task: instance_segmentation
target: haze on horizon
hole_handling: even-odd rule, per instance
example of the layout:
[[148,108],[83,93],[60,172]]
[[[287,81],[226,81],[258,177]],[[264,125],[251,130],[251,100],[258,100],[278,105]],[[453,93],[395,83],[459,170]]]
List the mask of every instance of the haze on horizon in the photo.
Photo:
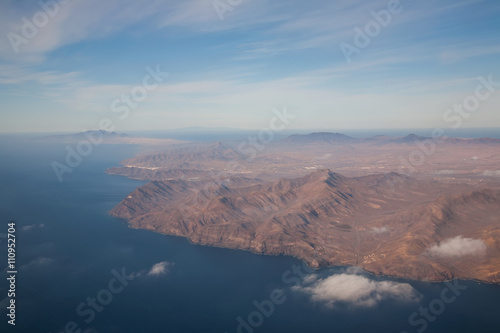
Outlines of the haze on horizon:
[[[0,99],[2,104],[0,132],[37,132],[80,131],[97,128],[101,119],[110,118],[119,132],[194,127],[261,128],[269,123],[275,109],[285,108],[297,118],[290,129],[423,128],[450,127],[456,123],[443,121],[445,112],[476,93],[481,77],[499,83],[469,117],[462,116],[461,127],[494,127],[500,125],[500,68],[498,64],[500,49],[500,2],[489,0],[439,1],[342,1],[267,1],[187,0],[183,1],[75,0],[60,4],[50,0],[35,2],[9,0],[0,3]],[[134,101],[127,114],[112,111],[125,106],[124,97],[142,86],[149,84],[146,97]],[[359,32],[378,26],[363,44],[359,42]],[[33,32],[26,25],[45,18]],[[346,45],[355,47],[356,51],[346,56]]]

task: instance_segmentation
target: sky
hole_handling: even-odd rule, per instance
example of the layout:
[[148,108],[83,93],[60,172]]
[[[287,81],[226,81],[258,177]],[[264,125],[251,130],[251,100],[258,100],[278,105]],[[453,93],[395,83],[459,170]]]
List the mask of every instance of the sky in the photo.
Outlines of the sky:
[[[106,0],[0,0],[0,132],[74,132],[100,128],[102,122],[110,121],[118,132],[156,130],[190,127],[219,127],[257,129],[268,127],[277,110],[294,115],[288,129],[453,128],[500,127],[500,1],[494,0],[373,0],[309,1],[287,0]],[[473,111],[460,113],[453,107],[467,102]],[[479,78],[497,83],[486,87]],[[474,97],[478,88],[482,94],[480,100]]]

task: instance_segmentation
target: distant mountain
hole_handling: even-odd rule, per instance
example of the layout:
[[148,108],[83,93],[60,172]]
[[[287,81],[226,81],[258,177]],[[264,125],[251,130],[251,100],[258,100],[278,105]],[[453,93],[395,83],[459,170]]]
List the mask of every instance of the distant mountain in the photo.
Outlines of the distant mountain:
[[163,152],[144,154],[121,162],[122,165],[144,168],[157,168],[178,169],[197,168],[208,161],[214,162],[225,163],[229,161],[241,159],[245,158],[245,155],[228,145],[218,142],[213,144],[203,145],[176,145]]
[[128,138],[132,138],[128,134],[114,132],[110,132],[103,130],[91,130],[83,132],[68,134],[63,134],[47,136],[40,139],[44,140],[55,141],[68,142],[72,142],[84,140],[89,140],[89,138],[94,138],[97,140],[101,138],[105,139]]
[[419,141],[424,141],[432,138],[428,137],[425,137],[417,135],[412,133],[404,137],[394,138],[389,139],[387,142],[394,143],[413,143]]
[[179,144],[183,144],[187,142],[173,139],[150,138],[142,137],[137,137],[123,133],[104,131],[106,130],[90,130],[88,131],[71,134],[52,135],[36,139],[42,141],[64,143],[73,144],[81,142],[90,142],[94,144],[122,144],[135,145],[148,146],[167,147]]
[[[335,265],[357,265],[375,273],[417,279],[440,281],[457,277],[500,283],[500,246],[496,240],[500,239],[500,191],[484,190],[461,193],[454,186],[416,179],[395,173],[377,174],[362,177],[348,178],[325,168],[297,178],[287,178],[266,182],[243,178],[235,178],[223,184],[176,180],[154,181],[137,189],[112,210],[111,215],[129,220],[131,226],[171,235],[187,237],[194,243],[246,250],[264,254],[281,254],[295,256],[315,267]],[[452,237],[467,237],[484,240],[489,256],[453,256],[444,259],[428,251],[434,247]],[[481,246],[467,250],[483,250],[482,242]]]
[[202,170],[194,169],[166,169],[154,167],[114,167],[106,170],[108,174],[124,176],[132,179],[145,180],[153,180],[176,179],[184,179],[207,178],[207,172]]
[[[404,137],[393,138],[385,136],[381,136],[373,137],[366,140],[369,141],[374,141],[382,143],[410,144],[421,141],[430,140],[434,138],[421,136],[414,134],[410,134]],[[486,138],[460,138],[448,137],[446,140],[442,140],[441,144],[462,144],[493,145],[500,144],[500,139]]]
[[499,145],[500,143],[500,139],[488,138],[448,138],[445,143],[456,144],[465,144],[484,145]]
[[358,142],[359,140],[343,134],[338,133],[320,132],[315,133],[307,134],[294,134],[282,140],[285,142],[297,144],[324,143],[349,143]]

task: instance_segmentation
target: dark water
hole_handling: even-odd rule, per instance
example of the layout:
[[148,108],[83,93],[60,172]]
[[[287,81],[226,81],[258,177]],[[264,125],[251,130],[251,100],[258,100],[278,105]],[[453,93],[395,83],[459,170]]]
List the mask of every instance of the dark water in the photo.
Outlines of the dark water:
[[[142,182],[104,174],[105,169],[134,154],[134,147],[109,145],[97,147],[72,173],[64,176],[64,181],[59,183],[50,165],[53,160],[64,161],[65,145],[22,142],[3,136],[0,141],[0,233],[7,233],[7,222],[12,219],[17,221],[17,244],[16,326],[7,325],[6,310],[1,308],[0,332],[238,332],[238,316],[248,322],[249,315],[259,325],[240,327],[239,332],[414,332],[424,324],[409,325],[410,314],[440,298],[447,285],[369,277],[375,282],[386,280],[409,284],[423,296],[419,301],[402,302],[384,298],[374,307],[358,307],[346,302],[331,308],[312,300],[309,295],[292,289],[291,276],[300,281],[295,273],[284,276],[294,265],[302,266],[298,260],[286,257],[259,256],[244,252],[190,245],[186,240],[128,228],[120,221],[109,216],[108,211]],[[425,332],[497,332],[500,327],[500,287],[472,282],[459,282],[468,288],[427,321]],[[256,313],[255,299],[260,303],[269,299],[273,290],[282,290],[281,304],[275,306],[269,317]],[[116,293],[109,292],[110,288],[118,289],[120,284],[108,285],[114,276],[112,270],[138,274]],[[146,274],[158,262],[171,262],[168,274],[156,276]],[[86,299],[100,297],[106,304],[89,314],[90,306],[85,306]],[[1,239],[0,269],[5,268],[7,259],[5,239]],[[0,301],[6,297],[8,287],[3,270],[0,284]],[[320,270],[319,276],[326,277],[341,272],[342,268]],[[76,310],[81,303],[86,314],[80,316]]]

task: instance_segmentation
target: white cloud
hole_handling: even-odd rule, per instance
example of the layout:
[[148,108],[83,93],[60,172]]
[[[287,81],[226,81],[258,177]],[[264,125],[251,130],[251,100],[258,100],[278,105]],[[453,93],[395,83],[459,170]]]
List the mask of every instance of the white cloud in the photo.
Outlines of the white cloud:
[[389,228],[385,227],[372,227],[372,231],[377,234],[380,234],[389,232]]
[[[60,130],[63,122],[86,124],[74,130],[82,130],[102,113],[110,114],[110,102],[131,90],[143,78],[138,76],[136,84],[122,84],[122,78],[111,76],[104,81],[85,69],[83,63],[93,60],[83,51],[77,56],[87,60],[75,66],[64,66],[82,71],[54,70],[53,52],[71,44],[108,38],[111,44],[115,34],[121,33],[121,38],[144,36],[158,33],[159,42],[168,42],[171,36],[215,34],[226,31],[213,41],[207,36],[210,50],[227,49],[229,58],[214,61],[211,72],[173,74],[138,107],[126,121],[120,123],[122,130],[159,129],[198,125],[261,128],[267,121],[270,108],[286,106],[301,119],[300,128],[329,129],[333,123],[339,128],[377,128],[398,123],[421,127],[435,126],[444,109],[456,100],[448,95],[449,91],[468,92],[475,88],[478,74],[458,73],[450,77],[430,76],[408,80],[407,74],[388,77],[389,73],[401,73],[395,69],[452,58],[461,53],[459,59],[500,52],[495,37],[466,40],[459,44],[437,38],[422,40],[413,25],[431,16],[441,16],[452,6],[473,4],[477,0],[457,2],[450,0],[437,4],[406,7],[360,56],[348,67],[338,45],[342,41],[352,43],[355,26],[362,27],[372,19],[370,12],[384,9],[388,2],[381,0],[370,1],[356,0],[329,2],[318,0],[307,2],[296,0],[279,1],[245,0],[221,21],[213,7],[213,0],[148,0],[140,2],[129,0],[74,0],[63,6],[28,44],[20,46],[22,52],[15,54],[6,38],[0,39],[0,84],[18,85],[5,91],[11,101],[5,108],[11,120],[3,123],[0,130],[12,132],[12,124],[23,122],[23,131],[46,130]],[[23,24],[22,17],[31,18],[40,8],[36,1],[31,5],[20,5],[18,0],[0,1],[0,33],[20,32]],[[494,95],[485,103],[479,116],[469,120],[469,127],[486,126],[497,116],[499,96]],[[331,62],[303,67],[293,51],[320,48],[320,54],[331,54]],[[281,72],[279,67],[270,71],[274,58],[288,53],[298,64],[288,67],[288,75],[266,75]],[[149,64],[150,52],[139,52],[137,60]],[[28,102],[41,110],[33,118],[25,116],[31,108]],[[239,30],[253,38],[230,38],[232,33]],[[409,42],[403,43],[391,36],[399,31]],[[435,19],[424,27],[433,31]],[[24,86],[36,87],[35,95]],[[498,10],[499,6],[491,5],[487,11]],[[49,65],[36,68],[45,59]],[[49,118],[57,119],[57,124],[48,123]],[[185,44],[192,47],[189,37]],[[71,114],[84,110],[84,114]],[[302,72],[306,67],[312,72]]]
[[34,267],[38,267],[38,268],[49,265],[55,262],[55,260],[51,258],[43,257],[39,257],[22,266],[21,268],[25,269],[29,269]]
[[315,282],[318,278],[319,277],[315,274],[309,274],[311,275],[306,276],[303,281],[305,284],[309,284]]
[[340,304],[345,304],[358,307],[371,307],[376,305],[383,300],[389,299],[406,302],[420,300],[420,295],[409,283],[401,283],[389,281],[374,281],[360,274],[361,268],[354,268],[350,268],[341,274],[336,274],[326,278],[317,280],[305,286],[294,287],[295,290],[301,291],[310,294],[313,301],[321,302],[331,307]]
[[[0,40],[0,57],[16,61],[23,60],[31,62],[39,62],[43,60],[45,54],[66,45],[83,40],[101,38],[108,36],[130,25],[154,15],[157,15],[170,6],[162,1],[155,0],[143,2],[112,0],[106,1],[88,0],[82,1],[75,0],[59,5],[57,11],[48,20],[47,24],[39,28],[35,36],[30,38],[28,42],[19,46],[20,53],[15,53],[7,38]],[[34,15],[38,13],[45,13],[39,5],[34,5],[24,9],[9,2],[0,5],[0,18],[2,23],[0,27],[6,34],[11,32],[22,36],[22,28],[24,24],[23,17],[31,21]]]
[[[384,9],[387,5],[385,0],[367,1],[357,0],[326,2],[318,0],[306,2],[295,0],[270,2],[262,0],[244,1],[228,12],[224,21],[220,20],[214,7],[214,0],[150,0],[138,2],[131,0],[74,0],[58,7],[57,11],[29,42],[20,46],[21,52],[15,54],[7,38],[0,39],[0,57],[14,61],[25,60],[39,62],[50,52],[63,46],[82,41],[108,37],[138,22],[143,22],[144,26],[136,32],[138,34],[171,27],[181,27],[187,33],[203,33],[249,29],[261,26],[269,26],[268,39],[263,42],[268,46],[264,48],[257,46],[244,51],[242,57],[248,53],[252,57],[270,53],[276,54],[290,51],[329,46],[338,51],[338,45],[340,41],[351,42],[354,34],[353,27],[363,27],[372,19],[370,12]],[[23,16],[31,20],[35,13],[43,12],[41,7],[35,3],[30,6],[16,5],[14,1],[5,1],[0,4],[0,31],[5,35],[10,32],[20,34],[24,23]],[[441,15],[451,8],[446,4],[432,4],[432,11],[417,7],[409,8],[391,21],[391,29],[401,25],[405,26],[431,16]],[[486,47],[476,44],[474,49],[456,48],[442,50],[436,55],[444,59],[456,58],[459,49],[461,57],[498,53],[498,47]],[[461,5],[469,5],[471,1],[466,1]],[[467,55],[463,55],[463,50],[468,50]]]
[[469,45],[461,45],[461,46],[451,50],[443,51],[440,56],[443,61],[447,63],[459,61],[468,58],[500,53],[500,47],[498,46],[489,47],[485,46],[476,47]]
[[482,173],[483,176],[492,177],[500,177],[500,170],[487,170]]
[[348,266],[343,273],[348,274],[362,275],[365,272],[362,267],[358,266]]
[[[434,113],[442,103],[441,96],[429,96],[423,103],[420,96],[397,96],[386,94],[372,94],[346,93],[335,87],[316,87],[339,74],[328,72],[304,73],[284,79],[271,80],[254,83],[221,79],[217,80],[196,80],[185,82],[166,82],[149,94],[146,100],[132,113],[131,117],[122,123],[123,128],[137,128],[141,126],[146,128],[166,120],[170,127],[181,127],[192,126],[191,114],[208,126],[221,126],[220,118],[225,119],[235,127],[248,128],[259,127],[263,125],[255,122],[268,118],[271,107],[282,107],[284,100],[291,113],[305,120],[303,127],[320,127],[323,123],[333,122],[341,116],[344,118],[344,128],[362,126],[374,127],[390,119],[407,121],[409,115],[399,112],[403,108],[415,115],[415,123],[434,117]],[[72,110],[99,112],[110,112],[110,102],[124,93],[128,93],[133,86],[129,85],[104,85],[71,86],[69,90],[65,85],[58,89],[50,89],[48,97]],[[374,104],[385,110],[384,116],[378,113],[365,114],[364,110],[369,110]],[[427,115],[417,111],[422,109],[429,110]],[[177,116],[180,112],[187,116],[181,119]],[[321,115],[322,120],[321,124],[316,121]],[[319,117],[310,117],[311,112]],[[239,110],[238,115],[234,116],[235,110]]]
[[[145,24],[135,32],[139,34],[170,27],[181,27],[187,32],[203,33],[220,31],[233,29],[239,27],[246,27],[276,21],[277,15],[263,15],[270,6],[263,1],[248,1],[237,7],[231,15],[235,20],[220,21],[213,5],[213,0],[187,0],[183,1],[165,0],[148,0],[139,2],[131,0],[110,0],[106,1],[92,0],[74,0],[58,6],[54,14],[49,17],[46,24],[36,29],[37,33],[26,42],[18,45],[19,53],[15,52],[8,38],[0,39],[0,58],[16,62],[38,63],[43,61],[47,54],[64,46],[85,40],[102,39],[117,33],[131,25],[141,22]],[[30,6],[17,5],[12,1],[5,1],[0,3],[0,31],[4,35],[11,33],[23,36],[24,17],[32,23],[34,15],[47,16],[42,8],[35,2]]]
[[31,225],[26,225],[22,227],[22,230],[25,231],[29,231],[33,229],[34,228],[43,228],[46,226],[43,224],[33,224]]
[[173,264],[169,262],[165,261],[164,262],[160,262],[153,265],[149,272],[146,274],[152,276],[157,276],[164,275],[168,273],[169,273],[169,269]]
[[486,253],[486,245],[483,240],[477,239],[468,238],[464,238],[461,236],[456,236],[458,237],[448,239],[442,242],[438,245],[435,245],[428,249],[427,252],[432,255],[443,257],[455,257],[471,255],[480,255]]
[[174,263],[166,261],[162,261],[164,262],[159,262],[153,265],[149,270],[150,271],[144,270],[134,271],[130,273],[130,276],[135,277],[133,278],[148,276],[159,276],[168,274],[170,272],[170,268],[174,265]]
[[0,64],[0,84],[20,84],[31,81],[42,85],[55,84],[66,84],[74,82],[79,77],[80,73],[76,72],[70,72],[66,73],[54,71],[47,71],[37,72],[22,66],[10,64],[11,65]]
[[454,174],[457,172],[454,170],[446,169],[444,170],[439,170],[434,172],[435,174],[442,175],[449,175]]
[[33,261],[34,264],[40,265],[44,265],[49,264],[55,261],[51,258],[40,257]]

